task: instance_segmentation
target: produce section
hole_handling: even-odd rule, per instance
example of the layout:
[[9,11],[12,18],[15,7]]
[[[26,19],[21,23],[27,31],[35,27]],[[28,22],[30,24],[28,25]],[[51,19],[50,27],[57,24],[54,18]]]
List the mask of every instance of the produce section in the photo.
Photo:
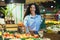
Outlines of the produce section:
[[29,38],[30,37],[35,38],[39,38],[39,36],[37,35],[31,36],[33,35],[27,34],[22,34],[18,33],[10,34],[9,32],[5,32],[3,35],[4,38]]
[[19,40],[17,39],[22,40],[45,40],[45,39],[49,40],[47,39],[51,40],[48,38],[41,38],[37,35],[35,33],[33,37],[31,34],[22,34],[18,33],[14,32],[16,33],[8,32],[3,32],[5,33],[0,32],[0,37],[1,39],[0,40],[2,39],[7,40]]
[[[13,28],[13,30],[7,30],[5,31],[2,29],[2,30],[0,30],[0,40],[45,40],[45,39],[47,40],[51,38],[44,38],[44,37],[42,38],[42,37],[39,37],[39,35],[36,34],[34,34],[34,36],[31,35],[30,33],[28,33],[26,34],[26,33],[21,33],[18,31],[18,28],[20,25],[22,25],[21,23],[17,25],[15,24],[15,25],[14,24],[8,24],[5,26],[5,29],[11,28],[10,29]],[[43,34],[41,34],[39,31],[40,35],[43,35]],[[14,29],[16,27],[16,29]],[[16,26],[14,27],[14,26]],[[18,25],[19,25],[19,26]],[[2,26],[1,26],[2,27]],[[17,29],[17,30],[16,30]],[[42,31],[41,31],[42,32]]]
[[[40,0],[40,1],[39,0],[19,0],[17,1],[17,0],[13,0],[13,1],[12,0],[0,0],[0,40],[60,40],[60,1],[59,0]],[[40,26],[39,31],[37,32],[36,31],[33,31],[31,29],[29,29],[30,26],[30,24],[32,24],[34,22],[30,20],[29,21],[27,21],[27,17],[26,20],[24,20],[25,13],[28,13],[28,12],[26,12],[27,11],[27,9],[28,8],[30,3],[34,3],[37,4],[39,7],[40,16],[41,16],[42,22],[41,25],[39,25]],[[26,30],[27,28],[25,26],[28,25],[29,33],[26,33]],[[36,27],[38,29],[37,27],[38,27],[38,23],[36,21],[38,21],[41,22],[37,18],[36,21],[34,20],[35,21],[34,23],[37,23],[37,27]],[[36,25],[33,24],[31,27],[33,26],[33,29],[36,29],[34,28]],[[35,18],[33,18],[34,16],[32,15],[31,19],[35,19]],[[27,22],[26,25],[25,24],[24,21]],[[34,34],[35,32],[39,34]],[[31,21],[31,23],[28,22]],[[32,12],[34,13],[33,11]],[[27,1],[25,2],[25,1]],[[30,10],[31,11],[31,10]],[[38,12],[38,11],[37,11]],[[30,12],[31,13],[31,12]],[[34,26],[33,25],[34,25]]]

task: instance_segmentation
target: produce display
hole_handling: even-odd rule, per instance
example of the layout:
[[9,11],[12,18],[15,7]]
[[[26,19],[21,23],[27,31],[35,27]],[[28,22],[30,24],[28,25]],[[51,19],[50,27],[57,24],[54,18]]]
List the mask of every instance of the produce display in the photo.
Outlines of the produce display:
[[[4,31],[4,30],[0,31],[0,36],[2,36],[0,37],[1,38],[0,40],[4,39],[3,40],[43,40],[43,33],[42,32],[39,32],[39,35],[35,34],[32,36],[32,34],[29,33],[26,34],[26,33],[20,33],[21,31],[15,31],[15,32],[11,30],[6,30]],[[24,28],[22,26],[25,26],[21,23],[18,24],[18,29],[19,27]],[[25,29],[21,29],[21,30],[25,30]],[[3,29],[6,29],[9,25],[6,28]],[[11,25],[10,27],[12,27]],[[39,35],[41,35],[39,36]],[[45,39],[44,40],[45,40]]]
[[[7,31],[2,30],[2,32],[0,29],[0,37],[1,35],[0,40],[38,40],[36,39],[40,40],[39,37],[40,39],[39,35],[35,34],[33,36],[29,33],[21,33],[18,31],[6,30]],[[20,22],[18,25],[18,27],[19,27],[23,28],[21,26],[24,25]],[[5,28],[3,29],[6,29],[9,25]],[[11,29],[12,26],[14,25],[10,26]],[[23,30],[25,29],[21,29]]]
[[14,34],[9,34],[9,32],[4,32],[2,37],[7,38],[14,38]]
[[2,37],[7,38],[38,38],[40,37],[36,34],[35,33],[33,37],[31,34],[24,34],[16,33],[12,34],[14,33],[4,32],[2,36]]
[[60,21],[58,21],[49,20],[45,21],[46,24],[51,23],[56,24],[60,24]]
[[56,32],[60,31],[60,25],[52,25],[47,27],[47,31],[50,33],[51,32],[58,33]]
[[[1,37],[0,37],[1,39],[0,40],[4,39],[3,40],[45,40],[45,39],[47,40],[46,38],[41,38],[37,34],[34,34],[34,36],[32,36],[31,34],[28,33],[28,34],[21,34],[16,32],[15,33],[11,33],[11,32],[4,32],[3,34],[0,30],[0,35]],[[48,40],[49,40],[49,39]]]

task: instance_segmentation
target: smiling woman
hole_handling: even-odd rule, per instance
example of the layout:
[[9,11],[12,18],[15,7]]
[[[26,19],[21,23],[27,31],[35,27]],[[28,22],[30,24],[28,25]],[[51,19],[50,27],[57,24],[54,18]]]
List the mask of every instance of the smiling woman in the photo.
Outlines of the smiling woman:
[[42,22],[42,18],[40,14],[39,7],[36,3],[32,3],[30,4],[29,4],[24,17],[24,25],[26,29],[26,33],[32,33],[30,34],[34,33],[32,34],[38,34],[39,29]]

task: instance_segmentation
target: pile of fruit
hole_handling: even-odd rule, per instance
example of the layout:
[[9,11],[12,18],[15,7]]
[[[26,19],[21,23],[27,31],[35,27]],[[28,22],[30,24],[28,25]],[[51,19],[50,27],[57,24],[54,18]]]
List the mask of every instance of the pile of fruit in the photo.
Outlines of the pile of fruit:
[[23,39],[19,39],[13,38],[15,39],[9,39],[12,40],[44,40],[41,38],[31,38]]
[[17,33],[11,34],[8,32],[4,32],[3,35],[4,38],[39,38],[39,36],[35,34],[34,35],[33,37],[31,34],[23,34]]
[[46,24],[51,23],[56,24],[60,24],[60,21],[58,21],[49,20],[45,21]]
[[48,26],[47,29],[48,33],[55,32],[56,34],[59,30],[60,32],[60,25],[50,25],[52,26]]
[[2,37],[7,38],[14,38],[14,34],[10,34],[9,32],[4,32],[2,36]]

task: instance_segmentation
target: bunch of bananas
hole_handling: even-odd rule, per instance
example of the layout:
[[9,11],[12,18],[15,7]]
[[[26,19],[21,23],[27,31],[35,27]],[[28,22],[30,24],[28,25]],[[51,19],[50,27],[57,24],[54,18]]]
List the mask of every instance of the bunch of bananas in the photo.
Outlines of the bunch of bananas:
[[47,24],[50,23],[56,24],[60,24],[60,21],[57,21],[49,20],[44,22]]

